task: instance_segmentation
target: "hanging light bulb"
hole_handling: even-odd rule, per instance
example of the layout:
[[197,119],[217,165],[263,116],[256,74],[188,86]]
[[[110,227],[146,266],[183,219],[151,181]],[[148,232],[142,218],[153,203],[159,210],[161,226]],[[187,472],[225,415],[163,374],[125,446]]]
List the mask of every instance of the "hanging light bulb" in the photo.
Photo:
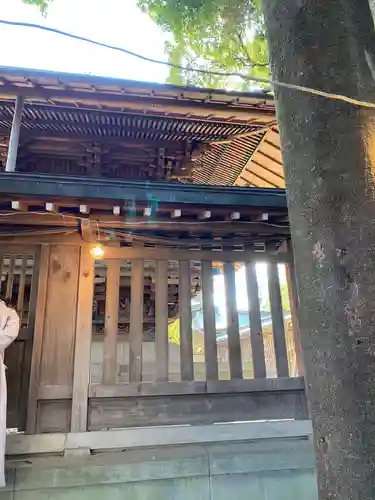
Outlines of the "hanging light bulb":
[[91,250],[91,254],[94,258],[95,259],[101,259],[104,255],[104,250],[102,246],[102,245],[97,244],[99,245],[95,245]]

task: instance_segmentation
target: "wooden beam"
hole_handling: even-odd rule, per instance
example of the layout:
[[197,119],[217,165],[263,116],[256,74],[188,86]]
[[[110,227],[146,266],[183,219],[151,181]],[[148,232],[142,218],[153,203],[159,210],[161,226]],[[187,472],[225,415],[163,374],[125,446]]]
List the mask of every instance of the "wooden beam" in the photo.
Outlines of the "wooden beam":
[[241,342],[240,344],[239,325],[238,314],[236,300],[236,294],[235,271],[233,263],[224,263],[224,278],[226,305],[227,327],[228,342],[230,375],[231,379],[243,379],[242,365]]
[[28,210],[28,206],[26,202],[24,201],[12,201],[11,204],[12,210],[18,211],[21,212],[27,212]]
[[211,210],[205,210],[198,215],[198,219],[201,220],[207,220],[211,218]]
[[89,393],[89,398],[116,398],[146,396],[171,396],[201,394],[224,394],[255,393],[270,392],[283,393],[293,391],[304,391],[304,380],[301,376],[295,378],[279,378],[236,380],[197,381],[165,383],[149,382],[122,384],[107,386],[100,384],[90,384]]
[[80,211],[80,213],[87,215],[90,213],[90,207],[87,205],[80,205],[79,209]]
[[36,302],[35,321],[33,341],[33,348],[31,366],[27,413],[26,432],[30,434],[36,433],[37,401],[37,395],[39,383],[40,367],[41,363],[45,316],[46,303],[48,287],[49,264],[50,258],[50,245],[42,245],[38,281]]
[[116,383],[117,369],[117,342],[118,326],[119,304],[120,267],[120,260],[113,260],[108,262],[107,267],[106,293],[105,312],[105,326],[103,354],[103,384],[111,384]]
[[45,208],[47,212],[55,213],[59,213],[59,209],[56,203],[52,203],[48,202],[45,204]]
[[80,270],[79,274],[76,325],[73,377],[72,405],[71,424],[71,432],[85,432],[87,428],[88,400],[88,390],[90,375],[91,351],[92,327],[92,312],[94,281],[94,263],[88,247],[82,247],[80,257]]
[[[233,226],[229,226],[227,222],[215,220],[203,220],[199,221],[190,219],[184,221],[183,227],[184,231],[188,231],[194,233],[220,232],[224,233],[229,231],[234,232],[270,235],[286,238],[291,234],[288,225],[275,227],[274,225],[265,223],[260,221],[258,223],[242,221],[233,221]],[[49,225],[65,227],[77,227],[77,216],[73,213],[66,213],[54,216],[35,214],[29,212],[28,217],[15,213],[7,217],[6,221],[1,219],[0,222],[4,224],[11,220],[13,224],[32,225]],[[134,229],[139,228],[141,222],[145,222],[143,217],[132,216],[126,217],[98,214],[90,218],[94,223],[100,227],[110,226],[114,228],[129,229]],[[152,224],[144,225],[143,230],[181,230],[181,222],[177,220],[170,220],[160,217],[152,220]],[[53,212],[54,208],[50,206],[48,211]]]
[[171,212],[171,218],[177,218],[181,217],[182,212],[181,209],[176,209]]
[[190,381],[194,380],[193,355],[192,324],[191,299],[191,276],[190,263],[187,261],[179,261],[179,297],[180,319],[180,357],[181,379],[183,381]]
[[279,255],[275,253],[261,252],[263,253],[247,250],[238,251],[232,250],[189,250],[181,249],[153,248],[136,248],[124,247],[120,248],[105,246],[104,249],[105,253],[104,258],[109,260],[111,259],[134,260],[140,259],[143,260],[176,260],[176,258],[186,261],[223,262],[242,262],[253,261],[288,262],[291,256],[287,255]]
[[266,376],[265,354],[264,349],[263,334],[261,320],[258,286],[255,263],[251,262],[246,264],[246,278],[247,286],[248,304],[250,333],[250,338],[252,351],[252,355],[254,378],[265,378]]
[[156,262],[156,279],[155,302],[156,340],[155,339],[156,359],[156,378],[158,382],[168,382],[169,359],[168,326],[168,261],[161,260]]
[[202,262],[201,266],[202,284],[203,321],[204,325],[204,338],[205,354],[206,376],[206,380],[218,380],[218,374],[217,350],[216,335],[216,328],[215,319],[214,298],[213,279],[212,268],[212,261],[208,262]]
[[248,107],[242,108],[226,102],[221,103],[205,102],[203,106],[201,99],[198,102],[190,99],[175,99],[177,98],[167,99],[165,97],[133,96],[124,94],[119,91],[119,94],[100,92],[91,92],[75,90],[57,89],[39,89],[31,87],[15,87],[8,83],[0,86],[0,96],[14,96],[17,91],[23,96],[31,99],[36,98],[63,104],[82,104],[86,107],[91,106],[97,107],[99,104],[108,108],[117,109],[124,109],[141,111],[143,113],[148,110],[153,111],[156,109],[163,113],[175,113],[179,115],[186,113],[196,116],[205,117],[209,115],[219,118],[232,118],[234,114],[237,118],[244,117],[247,121],[253,120],[252,124],[259,124],[254,122],[255,119],[261,125],[267,125],[269,122],[274,123],[274,113],[268,115]]
[[152,208],[151,206],[147,206],[146,208],[145,206],[143,213],[144,217],[150,217],[152,214]]
[[24,98],[21,96],[17,96],[16,99],[15,108],[14,112],[11,132],[8,151],[6,166],[6,172],[15,172],[16,170],[17,155],[19,143],[20,132],[21,128],[22,116],[24,104]]
[[93,231],[92,224],[90,219],[81,219],[80,222],[81,232],[82,240],[89,243],[93,241]]
[[4,172],[1,177],[0,194],[13,195],[11,199],[18,199],[22,196],[28,196],[34,192],[33,196],[44,197],[50,200],[61,198],[103,200],[109,200],[113,203],[126,199],[130,192],[136,203],[148,203],[150,198],[158,200],[159,204],[166,203],[177,205],[191,205],[203,207],[232,207],[238,210],[242,207],[263,207],[263,210],[287,208],[285,190],[281,189],[249,189],[241,187],[228,186],[207,186],[188,184],[178,184],[167,182],[134,181],[110,179],[85,178],[85,183],[80,176],[63,176],[43,174],[32,174],[18,173],[14,175]]
[[235,220],[239,220],[241,216],[240,212],[231,212],[230,217],[229,215],[229,219],[235,221]]

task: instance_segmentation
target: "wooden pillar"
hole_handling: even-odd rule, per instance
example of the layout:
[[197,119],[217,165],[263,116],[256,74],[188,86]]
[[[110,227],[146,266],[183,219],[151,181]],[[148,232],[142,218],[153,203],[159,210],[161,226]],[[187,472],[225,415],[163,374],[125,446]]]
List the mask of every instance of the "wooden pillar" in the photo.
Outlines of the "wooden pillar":
[[22,96],[17,96],[15,104],[15,109],[13,119],[8,151],[6,167],[6,172],[15,172],[16,168],[17,155],[19,143],[20,132],[22,119],[22,115],[24,104],[24,100]]
[[76,323],[74,356],[72,401],[71,432],[83,432],[87,430],[88,403],[88,390],[90,375],[92,328],[92,311],[94,284],[94,260],[91,254],[89,246],[81,246],[80,267],[78,281],[78,294]]
[[[279,122],[300,308],[299,321],[317,458],[319,499],[367,500],[375,498],[374,452],[375,446],[374,376],[375,372],[375,339],[374,328],[375,306],[375,189],[374,182],[375,160],[375,109],[275,86]],[[262,0],[267,29],[273,80],[291,83],[353,98],[362,101],[375,103],[375,41],[374,22],[367,0],[282,0]]]

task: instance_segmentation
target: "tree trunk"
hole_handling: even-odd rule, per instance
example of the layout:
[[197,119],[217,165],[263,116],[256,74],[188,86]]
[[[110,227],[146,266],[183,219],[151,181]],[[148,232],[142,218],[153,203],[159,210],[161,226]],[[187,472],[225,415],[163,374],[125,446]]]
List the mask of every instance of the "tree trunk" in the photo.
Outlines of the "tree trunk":
[[[320,500],[375,500],[375,189],[374,182],[375,160],[375,110],[276,87],[277,110],[280,128],[300,306],[300,326],[308,389],[313,421]],[[298,84],[375,103],[375,57],[374,24],[368,0],[263,0],[274,80]]]

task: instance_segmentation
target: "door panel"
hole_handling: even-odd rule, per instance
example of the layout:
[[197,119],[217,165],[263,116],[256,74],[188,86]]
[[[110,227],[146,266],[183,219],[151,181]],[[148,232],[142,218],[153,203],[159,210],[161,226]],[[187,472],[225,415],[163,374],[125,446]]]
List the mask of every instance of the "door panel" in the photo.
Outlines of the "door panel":
[[37,247],[22,247],[18,250],[13,246],[7,251],[7,245],[1,245],[0,266],[1,288],[1,296],[7,298],[17,310],[21,320],[21,326],[18,338],[13,343],[5,352],[5,362],[7,369],[8,402],[7,411],[7,427],[25,430],[28,392],[35,316],[35,308],[37,287],[39,252]]

